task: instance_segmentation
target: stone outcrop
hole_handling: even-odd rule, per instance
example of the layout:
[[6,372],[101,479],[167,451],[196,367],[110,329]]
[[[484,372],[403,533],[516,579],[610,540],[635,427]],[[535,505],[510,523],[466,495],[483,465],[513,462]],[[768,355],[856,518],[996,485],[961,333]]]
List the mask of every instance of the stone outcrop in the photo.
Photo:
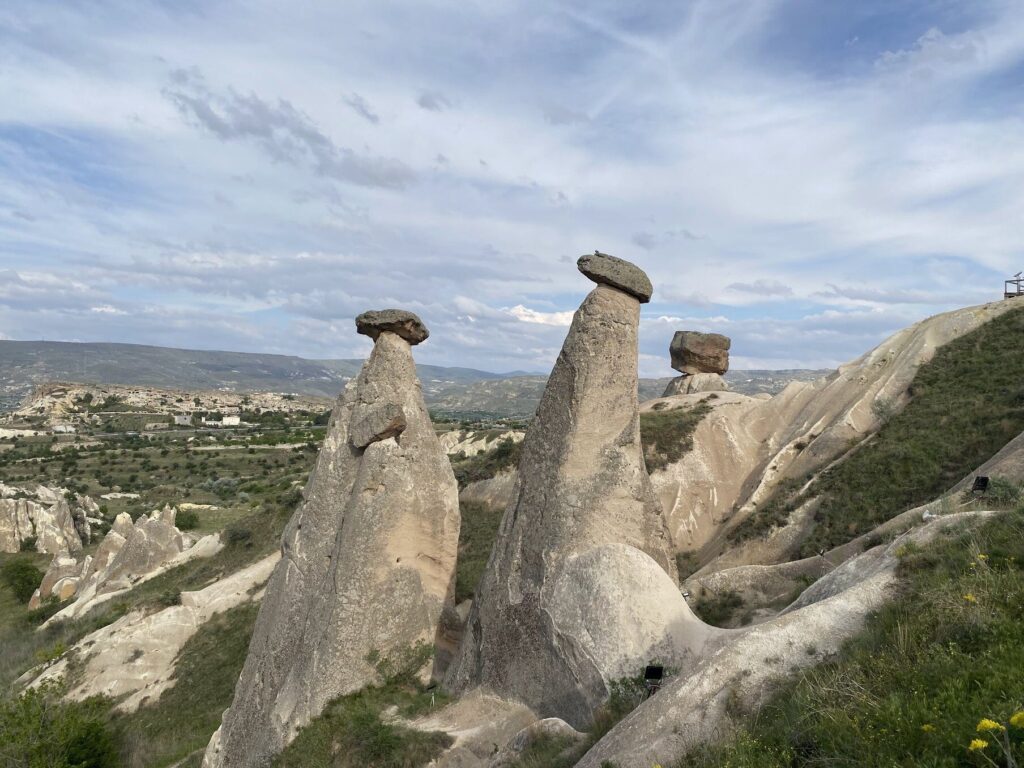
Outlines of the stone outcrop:
[[[794,382],[768,400],[725,391],[708,403],[714,410],[702,419],[693,434],[693,449],[679,460],[654,474],[653,481],[666,513],[674,543],[681,550],[717,549],[727,527],[740,523],[771,495],[782,479],[804,477],[821,469],[879,427],[876,403],[883,400],[900,409],[909,399],[909,388],[920,366],[929,361],[941,346],[972,331],[1004,313],[1021,309],[1015,302],[999,301],[937,315],[897,332],[874,349],[816,382]],[[741,547],[730,547],[706,566],[705,572],[749,564],[777,562],[787,558],[791,548],[784,538],[750,541]],[[800,531],[795,529],[789,539],[798,539]],[[644,405],[645,409],[658,405],[656,400]]]
[[164,691],[175,684],[175,664],[179,653],[189,639],[214,615],[261,596],[260,586],[266,581],[280,556],[275,553],[198,591],[181,593],[181,604],[156,612],[134,611],[84,637],[72,647],[71,652],[41,672],[34,670],[29,675],[35,685],[62,679],[71,686],[66,694],[70,699],[81,700],[102,694],[117,700],[116,710],[129,714],[143,704],[155,702]]
[[680,376],[673,379],[666,388],[663,397],[692,394],[728,391],[728,385],[721,375],[713,373],[700,373],[696,374]]
[[691,331],[677,331],[670,344],[670,351],[672,368],[684,374],[712,373],[723,374],[728,370],[731,341],[728,337],[720,334]]
[[[0,552],[18,552],[25,541],[35,539],[34,549],[39,552],[60,555],[72,554],[81,551],[83,546],[70,505],[62,496],[48,498],[43,502],[25,498],[0,498]],[[86,520],[83,528],[88,536],[88,524]]]
[[[693,617],[675,585],[675,567],[664,519],[645,467],[640,440],[637,395],[639,298],[602,278],[577,311],[525,441],[512,500],[506,510],[490,561],[475,596],[459,655],[447,674],[446,684],[459,693],[478,685],[529,706],[540,717],[560,717],[576,728],[589,726],[595,709],[607,697],[610,682],[628,672],[636,675],[653,657],[680,664],[703,640],[703,625]],[[638,267],[596,255],[581,258],[580,269],[590,276],[621,270],[639,284]],[[652,615],[640,616],[631,606],[650,608],[645,593],[663,602]]]
[[[379,680],[370,652],[386,657],[420,642],[435,643],[442,614],[451,613],[459,529],[457,487],[451,467],[434,432],[416,375],[410,345],[426,338],[427,331],[413,314],[383,312],[362,314],[356,329],[376,339],[374,349],[357,379],[349,384],[334,408],[325,440],[305,492],[305,500],[288,524],[282,540],[282,558],[269,582],[234,699],[204,756],[204,766],[265,766],[331,700]],[[405,427],[397,430],[399,410]]]
[[[105,596],[117,594],[150,577],[177,561],[193,546],[193,540],[175,527],[176,508],[166,507],[141,516],[134,522],[126,512],[120,513],[92,556],[87,557],[73,569],[67,558],[56,557],[32,599],[32,604],[37,605],[52,596],[64,601],[76,596],[78,604],[61,610],[54,618],[71,618],[82,615]],[[204,539],[204,551],[192,553],[201,556],[212,554],[207,548],[215,536]]]

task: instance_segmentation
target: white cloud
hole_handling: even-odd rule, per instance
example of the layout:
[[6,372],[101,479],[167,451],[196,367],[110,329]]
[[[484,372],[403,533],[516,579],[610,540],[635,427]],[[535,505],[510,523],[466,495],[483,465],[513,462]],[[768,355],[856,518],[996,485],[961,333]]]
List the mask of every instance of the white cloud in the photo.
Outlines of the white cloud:
[[511,316],[525,323],[529,323],[563,327],[570,327],[575,311],[547,312],[542,312],[528,308],[522,305],[518,305],[504,310]]

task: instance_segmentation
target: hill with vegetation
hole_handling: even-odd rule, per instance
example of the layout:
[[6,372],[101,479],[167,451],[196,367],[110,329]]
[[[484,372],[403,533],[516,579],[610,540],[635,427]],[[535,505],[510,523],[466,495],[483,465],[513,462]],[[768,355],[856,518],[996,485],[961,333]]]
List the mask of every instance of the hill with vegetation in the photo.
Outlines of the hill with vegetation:
[[[355,359],[313,360],[294,356],[221,351],[189,350],[144,345],[0,340],[0,411],[14,409],[39,385],[50,382],[70,382],[199,391],[274,392],[334,398],[349,379],[357,375],[364,361]],[[416,364],[427,405],[437,413],[460,417],[523,418],[533,414],[548,377],[519,372],[495,373],[469,368]],[[726,376],[736,390],[752,394],[760,392],[775,393],[792,380],[808,380],[825,375],[826,371],[788,370],[784,371],[732,371]],[[670,379],[640,379],[641,400],[660,396]]]

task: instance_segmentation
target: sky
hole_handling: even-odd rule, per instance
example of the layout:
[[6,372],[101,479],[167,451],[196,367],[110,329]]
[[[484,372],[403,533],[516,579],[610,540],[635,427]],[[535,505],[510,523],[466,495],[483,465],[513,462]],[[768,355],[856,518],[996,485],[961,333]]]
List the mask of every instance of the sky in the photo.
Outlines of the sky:
[[647,2],[458,0],[290,2],[199,0],[6,0],[0,7],[0,338],[125,342],[337,358],[364,357],[371,343],[354,332],[354,315],[371,308],[402,307],[419,313],[432,337],[415,351],[419,362],[503,371],[548,371],[576,308],[593,285],[574,268],[578,256],[598,250],[631,260],[648,271],[656,291],[641,313],[640,373],[670,376],[668,344],[676,329],[715,331],[732,337],[732,368],[832,367],[862,354],[892,332],[934,313],[1002,298],[1002,280],[1024,268],[1024,0],[651,0]]

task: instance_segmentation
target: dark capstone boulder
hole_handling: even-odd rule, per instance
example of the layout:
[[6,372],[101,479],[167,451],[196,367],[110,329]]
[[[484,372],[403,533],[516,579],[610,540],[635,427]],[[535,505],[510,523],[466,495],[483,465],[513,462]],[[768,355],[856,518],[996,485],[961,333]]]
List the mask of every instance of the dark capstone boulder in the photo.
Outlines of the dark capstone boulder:
[[670,344],[671,365],[673,369],[685,374],[695,374],[706,373],[723,374],[728,371],[731,340],[726,336],[714,333],[703,333],[695,331],[677,331]]
[[428,339],[429,331],[417,315],[409,311],[397,309],[370,310],[356,317],[356,328],[358,333],[368,336],[375,341],[382,332],[393,332],[413,346]]
[[638,299],[642,303],[649,302],[653,293],[652,283],[644,271],[635,265],[625,260],[595,251],[594,255],[584,255],[578,259],[577,265],[580,272],[595,282],[616,288]]

